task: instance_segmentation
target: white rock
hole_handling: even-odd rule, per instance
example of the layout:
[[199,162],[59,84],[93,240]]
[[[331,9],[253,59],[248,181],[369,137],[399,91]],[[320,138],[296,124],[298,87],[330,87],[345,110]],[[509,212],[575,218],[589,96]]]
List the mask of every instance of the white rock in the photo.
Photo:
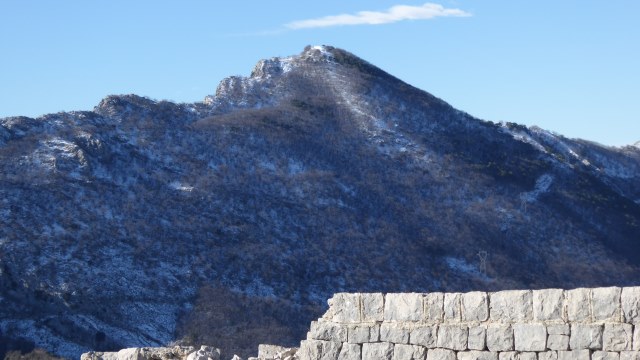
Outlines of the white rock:
[[544,352],[539,352],[538,355],[538,360],[558,360],[558,356],[556,351],[546,351]]
[[594,351],[591,357],[591,360],[619,360],[621,355],[617,352],[598,351]]
[[258,358],[265,359],[270,359],[275,358],[278,354],[283,352],[287,350],[287,348],[281,346],[268,344],[259,344],[258,349]]
[[426,354],[426,349],[421,346],[413,345],[395,344],[393,354],[393,360],[425,360]]
[[423,346],[429,348],[435,348],[437,340],[437,326],[419,326],[411,329],[409,339],[410,344]]
[[584,288],[579,288],[566,291],[567,303],[567,314],[569,322],[591,321],[590,304],[590,289]]
[[334,323],[326,321],[313,321],[311,324],[309,333],[310,339],[340,342],[347,342],[347,329],[345,325],[339,324]]
[[362,359],[375,360],[391,360],[393,355],[394,344],[389,343],[385,342],[379,343],[367,343],[363,344],[362,351]]
[[532,311],[533,306],[532,301],[532,292],[529,290],[512,290],[510,291],[502,291],[489,294],[490,300],[490,317],[492,321],[505,322],[515,322],[531,320],[533,316]]
[[603,338],[603,350],[608,351],[625,351],[632,350],[633,332],[633,327],[631,324],[617,323],[606,323],[604,327]]
[[384,295],[381,293],[370,293],[366,294],[361,294],[362,304],[362,314],[364,322],[368,322],[383,321],[384,317]]
[[551,325],[547,325],[547,333],[550,335],[570,335],[570,328],[569,324],[549,324]]
[[446,349],[438,348],[434,349],[429,349],[427,353],[427,360],[456,360],[456,354],[454,351]]
[[498,360],[498,353],[494,352],[486,351],[461,351],[457,353],[457,360]]
[[430,322],[439,322],[443,321],[444,311],[444,294],[439,292],[434,293],[428,293],[424,295],[424,307],[425,321]]
[[509,351],[505,351],[507,352],[502,352],[498,353],[499,355],[499,360],[537,360],[537,356],[535,352],[525,352]]
[[569,345],[570,337],[567,335],[553,335],[549,334],[547,340],[547,348],[551,350],[562,350],[564,351],[569,350]]
[[423,319],[423,311],[424,309],[422,300],[423,296],[419,293],[399,293],[395,294],[386,294],[384,308],[384,321],[419,321]]
[[620,353],[620,360],[640,360],[640,351],[623,351],[621,352]]
[[343,343],[338,358],[338,360],[361,360],[361,345],[357,344]]
[[323,318],[336,322],[343,323],[355,323],[361,321],[360,310],[360,294],[344,293],[336,293],[332,298],[328,300],[329,309]]
[[609,287],[605,288],[597,288],[591,289],[592,316],[594,321],[612,321],[619,322],[621,319],[621,288],[617,287]]
[[638,351],[640,351],[640,326],[636,325],[637,326],[634,326],[633,348],[631,349]]
[[[118,360],[142,360],[143,358],[141,354],[141,349],[139,348],[126,348],[117,352]],[[192,359],[186,358],[190,360]]]
[[640,287],[626,287],[622,289],[621,296],[621,304],[624,317],[624,322],[629,323],[636,324],[640,323]]
[[469,322],[474,321],[478,321],[482,322],[487,320],[489,313],[487,292],[470,292],[462,294],[461,299],[461,310],[462,320]]
[[236,354],[235,353],[231,360],[243,360],[241,357]]
[[571,324],[570,347],[573,350],[584,350],[582,349],[598,350],[602,350],[602,343],[603,327],[602,325],[584,324]]
[[303,340],[301,343],[300,348],[296,354],[299,360],[336,360],[339,354],[342,345],[341,343],[318,340]]
[[379,341],[380,325],[374,324],[376,325],[363,325],[349,326],[348,331],[347,342],[354,344],[360,344],[370,342],[375,342]]
[[454,321],[461,321],[461,299],[462,295],[459,293],[444,293],[444,320],[449,322]]
[[467,349],[467,345],[468,329],[466,325],[440,325],[438,329],[437,342],[437,347],[460,351]]
[[488,350],[493,351],[510,351],[514,349],[514,341],[513,330],[510,325],[500,324],[490,324],[487,328],[486,338],[487,346]]
[[533,319],[539,321],[562,320],[564,296],[564,290],[560,289],[547,289],[543,290],[533,290],[532,294],[533,302]]
[[385,342],[389,342],[397,344],[409,344],[409,330],[405,328],[399,324],[395,324],[383,323],[380,327],[380,341]]
[[522,323],[513,325],[515,348],[516,351],[546,351],[546,342],[547,334],[545,326],[541,324],[527,324]]
[[484,350],[486,345],[486,328],[483,326],[470,326],[468,332],[469,330],[468,337],[468,345],[467,347],[471,350]]
[[558,360],[590,360],[590,351],[588,350],[574,350],[570,351],[558,351]]

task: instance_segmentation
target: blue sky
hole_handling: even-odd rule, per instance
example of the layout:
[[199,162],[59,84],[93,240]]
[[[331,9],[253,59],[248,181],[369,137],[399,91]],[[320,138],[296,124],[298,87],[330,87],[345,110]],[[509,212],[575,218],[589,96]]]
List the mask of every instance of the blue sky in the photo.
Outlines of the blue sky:
[[247,75],[260,58],[297,54],[308,44],[328,44],[346,49],[402,79],[447,101],[456,107],[482,119],[535,125],[566,135],[618,146],[640,141],[640,28],[638,20],[640,1],[632,0],[593,1],[589,0],[537,1],[452,0],[427,2],[414,0],[284,1],[178,1],[66,0],[62,1],[0,0],[0,117],[15,115],[37,116],[50,112],[91,109],[107,94],[134,93],[152,98],[188,102],[199,101],[213,92],[221,79],[230,75]]

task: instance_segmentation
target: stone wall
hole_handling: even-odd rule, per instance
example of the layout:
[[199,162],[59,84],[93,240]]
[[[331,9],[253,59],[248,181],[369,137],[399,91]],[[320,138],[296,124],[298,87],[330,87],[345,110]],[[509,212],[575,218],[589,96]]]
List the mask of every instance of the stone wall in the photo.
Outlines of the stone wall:
[[393,294],[371,293],[339,293],[329,300],[329,309],[321,319],[312,323],[306,340],[302,341],[298,356],[300,360],[499,360],[640,360],[640,287],[611,287],[603,288],[563,290],[559,289],[456,293],[413,293]]

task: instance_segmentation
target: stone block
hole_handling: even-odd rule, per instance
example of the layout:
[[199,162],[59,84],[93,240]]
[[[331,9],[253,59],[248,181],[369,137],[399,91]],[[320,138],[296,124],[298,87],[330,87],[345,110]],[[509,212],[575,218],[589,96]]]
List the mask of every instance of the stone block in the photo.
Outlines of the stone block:
[[532,292],[529,290],[514,290],[510,291],[502,291],[489,294],[490,300],[490,319],[497,322],[510,323],[531,320],[533,316],[532,311],[533,306],[532,299]]
[[569,324],[553,324],[551,325],[547,325],[547,333],[550,335],[570,335],[570,328]]
[[456,354],[454,351],[447,349],[438,348],[434,349],[429,349],[427,353],[427,360],[456,360]]
[[423,299],[424,303],[424,309],[425,319],[423,319],[427,322],[442,322],[444,317],[444,293],[437,292],[435,293],[429,293],[425,294]]
[[375,342],[379,341],[380,325],[374,324],[376,325],[360,325],[350,326],[348,329],[348,333],[347,342],[354,344],[359,344],[371,342]]
[[394,344],[386,342],[382,342],[378,343],[367,343],[363,344],[362,349],[362,359],[375,360],[392,360],[394,349]]
[[636,324],[640,323],[640,287],[623,287],[621,294],[621,305],[623,313],[624,322],[629,323]]
[[548,335],[547,342],[547,348],[551,350],[560,350],[564,351],[569,350],[569,343],[570,337],[567,335]]
[[393,356],[393,360],[425,360],[426,354],[426,349],[421,346],[413,345],[395,344]]
[[636,351],[640,351],[640,325],[635,325],[634,328],[633,342],[633,346],[632,349]]
[[485,350],[486,344],[486,328],[483,326],[470,326],[468,332],[469,330],[468,337],[468,349],[473,350]]
[[594,351],[591,357],[591,360],[619,360],[621,355],[617,352],[598,351]]
[[380,325],[380,341],[385,342],[389,342],[397,344],[409,344],[409,330],[403,327],[399,324],[394,324],[384,323]]
[[361,321],[360,312],[360,294],[346,293],[336,293],[333,297],[328,300],[329,309],[323,317],[328,320],[340,323],[356,323]]
[[537,360],[537,353],[533,352],[521,352],[519,355],[519,360]]
[[303,340],[297,353],[300,360],[336,360],[340,352],[343,343],[332,342],[319,340]]
[[591,304],[593,321],[608,321],[621,322],[621,305],[620,301],[621,297],[621,288],[617,287],[608,287],[606,288],[597,288],[591,289]]
[[437,340],[437,347],[460,351],[467,349],[467,345],[468,329],[466,325],[440,325],[438,329]]
[[384,295],[381,293],[365,293],[361,294],[362,306],[362,322],[369,322],[384,321]]
[[457,353],[457,360],[498,360],[498,353],[494,352],[486,351],[461,351]]
[[411,322],[421,321],[423,318],[423,296],[419,293],[397,293],[395,294],[386,294],[384,308],[384,321]]
[[456,321],[461,321],[461,302],[462,294],[458,293],[444,293],[444,320],[449,322]]
[[533,319],[539,321],[563,320],[564,289],[545,289],[543,290],[533,290],[532,294],[533,302]]
[[313,321],[311,324],[309,334],[308,332],[309,339],[318,340],[332,341],[339,342],[347,342],[347,329],[345,325],[339,324],[334,323],[326,321]]
[[558,360],[590,360],[590,351],[588,350],[574,350],[570,351],[558,351]]
[[487,320],[489,315],[488,302],[488,297],[486,292],[468,292],[461,295],[461,316],[463,321],[470,322],[477,321],[482,322]]
[[596,350],[602,350],[602,344],[603,326],[595,324],[571,324],[570,346],[571,350],[581,350],[585,349]]
[[535,352],[525,352],[509,351],[505,351],[507,352],[502,352],[498,353],[499,355],[499,360],[537,360],[537,356]]
[[513,326],[515,349],[517,351],[546,351],[546,346],[547,334],[545,326],[541,324],[526,324],[522,323],[520,324],[514,324]]
[[437,326],[424,326],[416,327],[410,330],[409,342],[410,344],[423,346],[429,348],[435,348],[437,341]]
[[488,350],[493,351],[510,351],[514,349],[514,343],[513,330],[510,325],[500,324],[491,324],[487,326],[486,335],[486,343]]
[[620,360],[640,360],[640,351],[623,351],[621,352],[620,353]]
[[361,345],[357,344],[343,343],[337,360],[362,360],[361,352],[362,353],[361,349]]
[[604,325],[603,338],[603,351],[625,351],[632,350],[633,332],[633,326],[629,324],[619,323],[607,323]]
[[568,321],[572,322],[591,321],[590,304],[590,289],[584,288],[579,288],[577,289],[568,290],[565,292],[567,299],[567,313]]
[[558,356],[556,351],[546,351],[544,352],[539,352],[538,355],[538,360],[558,360]]

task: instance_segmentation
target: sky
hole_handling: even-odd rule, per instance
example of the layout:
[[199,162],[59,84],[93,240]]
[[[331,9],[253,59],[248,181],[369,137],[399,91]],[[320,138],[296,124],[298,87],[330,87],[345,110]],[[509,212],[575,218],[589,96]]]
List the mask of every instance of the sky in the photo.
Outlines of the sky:
[[457,108],[481,119],[534,125],[573,138],[581,138],[617,147],[640,141],[640,0],[576,0],[550,1],[447,0],[427,2],[419,0],[328,0],[307,2],[283,0],[262,1],[146,0],[0,0],[0,118],[13,115],[37,116],[58,111],[91,110],[106,95],[133,93],[159,100],[196,102],[213,93],[221,79],[233,75],[248,75],[258,59],[299,54],[306,45],[330,45],[346,49],[399,78],[446,101]]

